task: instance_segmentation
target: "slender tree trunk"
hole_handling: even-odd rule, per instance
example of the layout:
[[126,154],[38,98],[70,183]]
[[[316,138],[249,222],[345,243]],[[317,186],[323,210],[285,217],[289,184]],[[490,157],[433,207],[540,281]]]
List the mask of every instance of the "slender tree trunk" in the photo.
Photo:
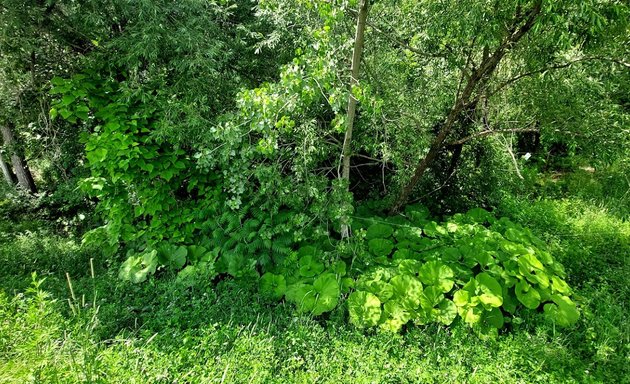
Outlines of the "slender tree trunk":
[[15,184],[16,179],[15,175],[8,164],[5,161],[2,153],[0,151],[0,167],[2,170],[3,175],[6,181],[10,186],[14,186]]
[[485,86],[507,52],[530,31],[541,12],[542,1],[538,0],[528,13],[523,16],[515,18],[507,36],[491,55],[484,53],[484,57],[479,66],[469,76],[464,90],[457,98],[438,134],[432,142],[427,154],[416,167],[410,180],[401,190],[398,197],[390,209],[390,213],[396,213],[406,204],[413,190],[426,171],[438,155],[448,135],[463,111],[470,107],[473,94]]
[[31,193],[35,193],[37,190],[32,176],[25,161],[17,149],[15,139],[12,131],[9,125],[2,125],[0,128],[4,142],[5,148],[8,149],[13,167],[18,181],[19,186]]
[[[351,145],[357,102],[356,98],[352,95],[352,88],[359,84],[360,67],[364,44],[364,37],[369,4],[369,0],[361,0],[357,19],[356,34],[354,44],[351,67],[350,91],[348,99],[347,115],[346,120],[347,128],[345,133],[342,151],[342,170],[340,178],[348,183],[349,189],[350,169],[352,150]],[[349,217],[343,217],[341,221],[341,234],[342,238],[346,238],[350,236],[349,225]]]

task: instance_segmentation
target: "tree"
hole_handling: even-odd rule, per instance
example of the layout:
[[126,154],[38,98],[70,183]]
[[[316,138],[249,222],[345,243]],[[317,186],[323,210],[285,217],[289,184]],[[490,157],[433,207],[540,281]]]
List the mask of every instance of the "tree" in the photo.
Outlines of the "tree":
[[[9,153],[14,170],[20,187],[31,193],[35,193],[37,190],[33,178],[20,149],[19,145],[16,141],[10,126],[9,124],[0,125],[0,130],[4,143],[4,149]],[[4,173],[4,166],[3,171]],[[6,179],[6,172],[5,177]]]
[[16,177],[11,168],[6,162],[4,158],[4,151],[0,151],[0,167],[2,170],[4,178],[8,185],[13,186],[15,185],[16,181]]
[[[357,18],[356,33],[354,41],[354,47],[352,56],[351,75],[349,90],[346,123],[346,129],[343,142],[342,153],[342,171],[340,178],[346,182],[349,187],[350,177],[350,168],[352,152],[352,148],[351,144],[356,110],[357,100],[353,94],[352,88],[359,84],[360,69],[361,57],[363,52],[364,36],[369,4],[369,0],[361,0]],[[341,235],[343,239],[349,237],[349,230],[348,217],[342,218],[341,229]]]

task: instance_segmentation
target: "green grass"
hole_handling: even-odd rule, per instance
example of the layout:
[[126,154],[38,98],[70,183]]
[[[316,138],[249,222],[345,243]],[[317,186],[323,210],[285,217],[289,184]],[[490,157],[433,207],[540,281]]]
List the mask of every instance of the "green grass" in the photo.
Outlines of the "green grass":
[[[324,318],[314,319],[296,314],[291,305],[272,303],[259,297],[255,282],[224,280],[217,285],[201,280],[192,287],[180,286],[172,276],[163,275],[137,286],[121,282],[115,277],[115,261],[101,258],[97,250],[80,249],[78,240],[31,228],[15,233],[6,232],[0,239],[0,365],[0,383],[48,382],[53,383],[95,382],[110,383],[522,383],[630,383],[630,321],[629,317],[630,277],[630,224],[617,213],[580,196],[570,199],[527,201],[507,198],[498,212],[526,225],[547,240],[555,256],[564,263],[581,309],[579,324],[569,329],[555,329],[541,314],[522,311],[497,339],[481,340],[461,324],[447,328],[436,325],[406,328],[402,334],[366,333],[349,326],[343,306]],[[69,272],[76,300],[69,302],[70,294],[65,273]],[[94,259],[95,278],[91,277],[90,258]]]

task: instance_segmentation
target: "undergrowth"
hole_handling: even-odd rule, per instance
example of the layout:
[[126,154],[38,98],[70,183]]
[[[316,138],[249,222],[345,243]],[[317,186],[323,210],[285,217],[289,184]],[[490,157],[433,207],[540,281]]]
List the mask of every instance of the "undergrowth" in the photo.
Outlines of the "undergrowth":
[[630,383],[630,313],[627,300],[630,295],[630,223],[622,215],[583,197],[536,200],[505,198],[495,213],[530,229],[566,269],[566,278],[581,314],[574,327],[558,328],[539,311],[520,310],[510,316],[510,325],[494,338],[483,339],[463,322],[455,322],[448,327],[438,323],[407,327],[397,334],[374,329],[362,330],[349,323],[348,307],[340,305],[318,317],[298,313],[293,304],[261,295],[257,279],[215,279],[212,275],[194,274],[187,280],[167,270],[137,285],[117,278],[119,261],[101,256],[100,250],[81,247],[78,239],[62,236],[34,223],[16,226],[5,220],[2,225],[6,230],[0,239],[0,382],[13,383],[43,382],[150,383],[182,382],[201,383],[346,383],[436,383],[444,382],[467,383]]

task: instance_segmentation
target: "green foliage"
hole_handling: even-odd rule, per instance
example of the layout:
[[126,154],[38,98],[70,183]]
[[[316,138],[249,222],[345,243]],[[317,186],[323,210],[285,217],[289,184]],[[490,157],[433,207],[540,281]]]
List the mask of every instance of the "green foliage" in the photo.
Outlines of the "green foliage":
[[157,250],[152,250],[154,251],[146,252],[143,254],[131,256],[122,264],[119,273],[119,278],[130,281],[133,283],[139,283],[145,281],[149,275],[155,273],[158,263]]
[[351,294],[348,299],[348,307],[350,315],[350,322],[360,328],[371,327],[377,325],[381,317],[382,310],[381,307],[381,302],[376,295],[368,292],[356,291]]
[[[217,284],[202,274],[190,285],[182,285],[174,275],[149,276],[146,284],[133,285],[119,280],[97,249],[81,249],[78,239],[59,235],[42,222],[6,223],[0,239],[0,292],[0,382],[19,384],[35,380],[69,382],[104,381],[117,383],[175,381],[186,375],[187,380],[265,383],[312,382],[324,377],[333,382],[435,382],[450,381],[554,383],[579,382],[611,383],[627,376],[628,275],[627,260],[630,225],[599,206],[577,199],[560,201],[514,201],[500,212],[539,234],[553,251],[554,259],[565,262],[568,280],[579,303],[580,318],[568,332],[555,327],[543,312],[516,310],[500,337],[481,341],[462,321],[456,320],[446,329],[440,322],[406,328],[402,334],[364,331],[349,323],[343,309],[350,303],[319,318],[296,314],[293,305],[269,305],[247,281],[227,279]],[[69,296],[65,273],[69,272],[79,302],[84,293],[87,301],[81,316],[73,316],[66,300]],[[393,302],[372,307],[375,312],[389,312],[388,318],[404,320],[408,313]],[[348,261],[346,268],[354,277],[366,250],[353,244],[357,252],[354,269]],[[31,271],[47,278],[35,292],[28,289],[32,282]],[[91,311],[93,286],[98,291],[97,312]],[[393,267],[379,273],[385,281],[397,270]],[[96,279],[91,279],[89,259],[93,257]],[[321,254],[325,264],[332,255]]]
[[217,199],[221,194],[221,188],[217,181],[217,176],[197,171],[186,152],[151,135],[153,124],[160,112],[153,110],[124,91],[126,85],[79,74],[68,80],[53,78],[53,93],[62,96],[51,110],[52,117],[58,114],[67,120],[74,121],[78,119],[91,122],[92,132],[83,136],[90,175],[81,185],[89,194],[99,199],[98,211],[104,214],[110,243],[114,244],[123,241],[137,247],[156,244],[166,239],[175,244],[190,244],[204,227],[203,218],[214,214],[220,203]]
[[268,272],[261,277],[260,284],[261,294],[268,295],[272,298],[277,300],[282,298],[285,294],[287,289],[286,282],[284,276],[280,275],[276,275],[272,273]]
[[[517,315],[521,306],[527,309],[544,311],[546,318],[560,326],[572,326],[577,322],[579,314],[576,304],[571,299],[572,290],[564,279],[566,275],[564,268],[548,252],[546,244],[530,231],[505,218],[497,219],[488,211],[477,208],[465,214],[458,214],[439,224],[409,210],[406,217],[400,217],[395,225],[371,224],[371,235],[357,241],[362,244],[362,253],[354,258],[349,270],[343,261],[327,262],[332,255],[313,245],[303,246],[295,255],[301,255],[296,265],[288,264],[277,270],[278,275],[266,274],[261,281],[261,291],[270,292],[286,278],[286,299],[297,306],[299,310],[317,316],[334,309],[340,296],[343,276],[347,273],[354,282],[354,291],[348,296],[348,309],[351,322],[361,328],[378,326],[382,329],[396,332],[408,323],[425,324],[435,322],[450,325],[458,318],[481,335],[488,336],[494,335]],[[422,228],[414,226],[414,218],[420,218]],[[280,289],[273,296],[277,299],[283,298]],[[368,219],[385,222],[389,219],[373,217]],[[393,236],[396,242],[378,236]]]

